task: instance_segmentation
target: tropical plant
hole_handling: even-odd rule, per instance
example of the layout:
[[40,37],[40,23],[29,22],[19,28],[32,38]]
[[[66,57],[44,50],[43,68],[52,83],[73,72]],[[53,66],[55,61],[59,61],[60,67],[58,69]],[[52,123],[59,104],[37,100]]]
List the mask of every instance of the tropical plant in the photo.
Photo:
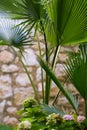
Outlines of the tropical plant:
[[87,118],[87,90],[86,92],[87,88],[87,43],[83,43],[85,44],[81,44],[79,48],[80,48],[78,52],[79,53],[74,53],[70,54],[69,58],[67,59],[65,68],[66,72],[67,75],[70,80],[74,85],[77,90],[79,91],[80,95],[84,98],[85,104],[85,114]]
[[0,45],[5,45],[10,46],[15,53],[19,58],[19,59],[23,66],[25,70],[25,71],[27,74],[33,88],[35,95],[35,96],[39,103],[39,97],[38,97],[36,88],[27,69],[25,65],[20,57],[20,55],[15,51],[14,47],[15,47],[20,50],[20,51],[23,56],[22,52],[24,51],[24,46],[29,46],[33,45],[31,42],[31,37],[29,35],[27,30],[25,29],[24,31],[24,26],[22,25],[18,26],[16,25],[20,23],[20,21],[16,20],[14,20],[2,18],[0,21],[0,38],[1,42]]
[[[33,27],[35,30],[35,32],[38,43],[38,45],[40,53],[39,61],[42,68],[41,67],[42,77],[42,87],[43,103],[44,101],[47,105],[49,103],[50,95],[51,83],[51,79],[52,79],[67,98],[75,110],[76,110],[75,102],[72,99],[68,91],[66,90],[53,73],[55,69],[57,58],[61,45],[65,45],[68,44],[68,45],[80,43],[85,42],[87,41],[87,17],[86,12],[87,4],[86,0],[66,0],[68,1],[62,0],[14,0],[4,0],[0,2],[1,13],[2,12],[4,11],[11,15],[9,16],[16,19],[21,19],[22,21],[17,25],[25,25],[23,29],[23,31],[26,29],[29,35]],[[45,61],[43,61],[43,54],[40,47],[41,45],[39,39],[38,32],[39,32],[43,35],[44,39],[45,49]],[[43,71],[42,69],[43,67],[46,73],[46,84],[44,87],[43,82]],[[52,63],[50,62],[51,54],[53,54],[54,55],[52,61]],[[3,44],[2,40],[0,43],[3,45]],[[20,44],[21,47],[24,44]]]

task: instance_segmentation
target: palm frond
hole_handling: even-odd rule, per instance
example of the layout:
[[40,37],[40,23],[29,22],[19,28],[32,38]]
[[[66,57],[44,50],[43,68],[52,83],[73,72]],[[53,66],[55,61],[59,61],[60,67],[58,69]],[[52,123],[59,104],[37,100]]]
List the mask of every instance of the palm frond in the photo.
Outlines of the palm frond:
[[87,48],[87,44],[84,45],[84,44],[80,46],[80,50],[78,54],[76,55],[74,55],[67,59],[65,69],[67,75],[71,81],[74,85],[75,87],[79,92],[84,99],[87,99],[87,90],[86,92],[87,88],[87,50],[86,52]]
[[21,3],[17,1],[14,3],[17,5],[24,11],[20,12],[16,12],[20,17],[20,18],[24,17],[25,19],[29,19],[33,22],[34,21],[38,21],[36,20],[40,19],[40,3],[36,1],[36,2],[32,0],[22,0],[22,3]]
[[[2,0],[4,1],[0,1],[0,12],[2,13],[6,12],[4,13],[10,14],[15,12],[16,11],[22,11],[19,7],[18,9],[18,5],[17,7],[14,2],[16,1],[14,0]],[[21,0],[16,0],[19,1],[21,2]]]
[[87,1],[85,0],[14,0],[4,0],[0,2],[0,6],[1,10],[4,10],[14,16],[17,16],[14,18],[19,19],[21,19],[25,21],[25,22],[22,24],[27,23],[27,28],[29,24],[30,25],[34,27],[41,27],[41,22],[45,23],[44,24],[44,28],[46,28],[46,33],[47,39],[50,43],[54,45],[59,44],[64,44],[62,45],[71,44],[75,44],[85,42],[87,41]]
[[82,43],[83,41],[86,42],[87,40],[87,15],[86,17],[87,11],[87,1],[85,0],[50,0],[48,4],[47,3],[46,8],[50,22],[49,21],[47,25],[46,26],[46,31],[48,40],[55,45],[56,44],[63,44],[63,45],[67,44],[71,45],[70,44]]
[[1,40],[0,45],[6,45],[13,46],[20,49],[23,49],[23,46],[30,45],[28,44],[32,41],[31,40],[27,31],[23,29],[25,28],[21,25],[22,26],[18,26],[16,27],[17,24],[20,23],[20,22],[16,20],[6,19],[1,19],[0,22],[0,42]]
[[64,88],[64,87],[60,82],[55,75],[45,63],[39,56],[38,59],[38,60],[41,66],[47,73],[50,77],[60,90],[67,99],[74,109],[75,110],[77,110],[77,104],[79,103],[76,103],[76,101],[74,97],[72,96],[71,95],[68,90]]
[[[0,8],[8,12],[12,17],[16,19],[21,19],[25,21],[21,22],[21,24],[23,24],[27,23],[27,26],[26,27],[30,26],[29,25],[33,28],[34,27],[40,25],[41,20],[42,20],[45,15],[45,13],[42,3],[41,5],[41,0],[14,0],[16,1],[12,0],[11,0],[10,5],[8,3],[7,5],[9,6],[6,6],[6,4],[10,0],[5,1],[7,0],[2,0],[4,1],[2,2],[0,2]],[[10,8],[11,5],[11,9]],[[32,26],[33,24],[33,27]]]
[[73,93],[68,90],[69,96],[71,99],[76,109],[77,111],[78,109],[79,101],[79,97],[78,100],[75,95],[71,94]]
[[50,106],[46,104],[43,104],[42,107],[47,114],[51,114],[54,113],[59,114],[63,116],[65,114],[63,112],[59,110],[56,106]]

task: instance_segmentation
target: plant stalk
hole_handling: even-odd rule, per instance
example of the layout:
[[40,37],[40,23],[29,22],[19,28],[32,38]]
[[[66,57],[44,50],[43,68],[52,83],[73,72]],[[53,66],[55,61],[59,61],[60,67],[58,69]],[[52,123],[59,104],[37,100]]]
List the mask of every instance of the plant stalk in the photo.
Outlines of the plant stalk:
[[54,106],[58,98],[61,91],[59,90],[57,94],[54,99],[53,103],[51,104]]
[[32,79],[27,68],[23,62],[21,58],[17,53],[13,47],[11,47],[16,54],[19,58],[20,62],[22,63],[23,67],[24,68],[29,80],[34,91],[35,96],[38,103],[40,103],[40,102],[39,98],[38,93]]
[[[56,102],[58,98],[61,91],[59,90],[53,101],[52,105],[54,105]],[[66,78],[63,84],[64,85],[66,83],[67,79]]]
[[[52,72],[54,72],[57,60],[58,54],[59,54],[60,46],[61,45],[57,45],[54,55],[52,63]],[[49,89],[49,99],[50,97],[50,92],[52,81],[51,77],[50,79],[49,77],[49,87],[48,85]],[[56,101],[56,98],[55,99]]]
[[60,45],[57,45],[53,59],[52,64],[52,71],[54,71],[56,65],[57,59],[60,49]]
[[[45,100],[44,97],[45,99],[44,88],[44,81],[43,74],[43,70],[41,66],[41,77],[42,89],[42,94],[43,102],[44,104]],[[38,33],[37,35],[38,45],[40,57],[42,57],[41,49],[39,37],[38,39]]]
[[[48,66],[49,60],[49,55],[48,57],[49,52],[47,42],[45,31],[44,26],[42,21],[40,21],[40,22],[42,29],[44,38],[45,46],[46,59],[46,63]],[[48,104],[49,102],[49,77],[47,71],[46,73],[46,78],[45,91],[45,103]]]
[[27,69],[27,68],[23,62],[21,58],[20,60],[23,66],[28,77],[33,88],[35,94],[36,100],[37,98],[38,103],[40,103],[38,93],[32,79],[30,75],[28,70]]
[[55,75],[54,73],[53,75],[53,73],[50,69],[39,56],[38,59],[38,60],[43,69],[47,72],[50,77],[51,79],[52,77],[52,79],[57,86],[64,95],[68,100],[70,104],[71,104],[75,111],[76,111],[76,107],[73,102],[72,98],[70,96],[69,91],[68,93],[67,89],[64,88],[64,87],[60,82]]

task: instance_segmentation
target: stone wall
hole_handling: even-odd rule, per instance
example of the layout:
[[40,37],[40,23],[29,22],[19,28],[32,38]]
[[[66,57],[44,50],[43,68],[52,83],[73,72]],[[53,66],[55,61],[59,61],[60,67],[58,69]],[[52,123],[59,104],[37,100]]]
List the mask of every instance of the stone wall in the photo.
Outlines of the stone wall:
[[[23,68],[22,64],[19,61],[18,57],[13,53],[12,49],[6,46],[2,46],[4,47],[0,47],[0,122],[2,123],[15,125],[18,123],[18,119],[17,112],[21,107],[22,103],[23,100],[29,97],[34,97],[34,93],[24,69]],[[34,45],[31,49],[30,47],[25,49],[24,60],[23,58],[25,65],[26,65],[37,88],[40,96],[41,96],[41,77],[40,75],[41,73],[39,65],[36,59],[36,55],[38,54],[37,45]],[[63,70],[63,65],[67,55],[65,52],[70,51],[72,51],[72,48],[66,47],[62,47],[58,59],[58,63],[57,63],[55,72],[57,77],[62,81],[64,81],[65,75],[64,71]],[[56,88],[54,82],[51,91],[51,98],[53,98],[58,92],[58,88]],[[65,104],[65,106],[68,102],[65,97],[61,96],[63,97],[59,99],[58,105],[60,106]],[[76,94],[78,94],[78,92],[73,88],[71,83],[66,83],[65,86],[68,86],[70,90]],[[41,48],[44,50],[44,47]],[[75,49],[74,46],[73,49]]]

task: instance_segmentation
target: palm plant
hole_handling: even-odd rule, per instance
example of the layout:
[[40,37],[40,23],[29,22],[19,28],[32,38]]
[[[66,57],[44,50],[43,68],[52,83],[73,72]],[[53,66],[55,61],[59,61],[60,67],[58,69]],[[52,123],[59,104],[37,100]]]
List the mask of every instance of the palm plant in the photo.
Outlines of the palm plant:
[[19,58],[20,62],[21,62],[25,70],[25,71],[27,74],[33,88],[35,95],[36,98],[39,103],[39,97],[38,97],[36,88],[33,82],[28,70],[27,69],[25,65],[20,57],[20,55],[15,51],[14,47],[20,50],[20,51],[23,56],[22,52],[24,51],[24,47],[26,46],[30,46],[34,44],[31,43],[31,39],[32,39],[29,35],[28,31],[25,29],[24,31],[24,26],[22,25],[18,26],[16,25],[20,23],[20,21],[16,20],[6,19],[2,18],[0,21],[0,45],[6,45],[11,47],[12,49],[16,54]]
[[[0,41],[1,39],[0,45],[6,45],[10,46],[15,53],[19,58],[19,59],[23,66],[25,70],[25,71],[27,74],[33,88],[35,95],[36,98],[39,104],[39,99],[38,94],[32,79],[27,68],[23,62],[19,54],[15,51],[14,47],[18,48],[21,52],[22,56],[24,54],[22,53],[24,50],[24,46],[29,46],[34,44],[31,44],[31,40],[32,38],[27,36],[30,34],[26,31],[25,30],[23,31],[24,26],[20,25],[21,26],[17,26],[17,23],[19,23],[19,21],[4,19],[3,18],[0,22]],[[63,87],[60,82],[56,79],[57,83],[57,87],[58,85],[60,89],[67,98],[75,110],[76,110],[78,106],[75,98],[73,98],[73,96],[65,89]]]
[[87,118],[87,43],[85,44],[80,45],[80,49],[78,53],[74,54],[76,53],[72,53],[72,55],[69,55],[71,56],[67,59],[65,68],[66,72],[67,75],[70,80],[74,85],[75,88],[79,91],[80,95],[84,98],[85,104],[85,114]]
[[[0,44],[4,45],[13,46],[20,49],[21,50],[23,50],[23,46],[25,46],[29,45],[28,42],[30,43],[31,39],[29,36],[28,31],[23,29],[25,27],[23,26],[17,26],[18,22],[19,24],[20,22],[16,20],[7,19],[3,18],[0,20],[0,40],[2,40]],[[16,26],[18,27],[15,27]]]
[[[43,70],[42,73],[42,84],[43,102],[45,102],[47,104],[49,103],[50,93],[51,83],[51,79],[52,79],[64,94],[70,102],[74,108],[75,110],[76,108],[76,106],[75,106],[73,101],[69,94],[61,84],[58,79],[57,79],[53,73],[55,69],[57,58],[59,51],[61,45],[65,45],[68,44],[68,45],[80,43],[85,42],[87,41],[87,17],[86,12],[87,4],[86,0],[40,0],[4,0],[0,2],[0,5],[1,11],[4,11],[8,13],[13,18],[18,19],[22,19],[22,22],[18,25],[25,25],[24,29],[24,31],[26,27],[29,34],[32,28],[35,28],[35,32],[37,39],[39,39],[38,32],[42,33],[43,37],[44,37],[45,51],[46,57],[44,62],[42,59],[43,57],[41,49],[39,40],[38,41],[39,48],[40,52],[40,56],[39,61],[41,66],[45,69],[46,73],[46,85],[44,90],[43,81]],[[52,63],[50,63],[50,59],[52,53],[54,55],[52,61]],[[20,44],[21,46],[23,45],[21,44]],[[46,63],[46,64],[44,63],[45,61]]]

